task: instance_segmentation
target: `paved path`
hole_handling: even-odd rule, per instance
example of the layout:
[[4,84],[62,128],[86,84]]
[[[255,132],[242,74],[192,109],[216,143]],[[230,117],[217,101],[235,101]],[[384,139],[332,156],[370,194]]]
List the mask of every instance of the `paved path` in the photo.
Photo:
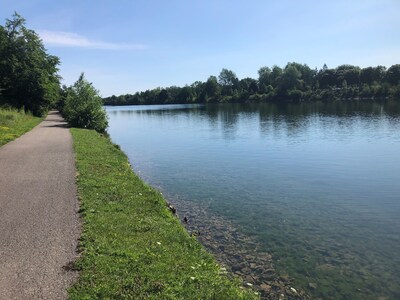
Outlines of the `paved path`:
[[42,123],[20,138],[0,148],[0,299],[64,299],[68,296],[66,290],[76,278],[76,272],[67,271],[64,267],[76,257],[76,248],[79,231],[78,202],[76,196],[75,174],[76,174],[71,134],[61,116],[55,112],[50,112],[47,118]]

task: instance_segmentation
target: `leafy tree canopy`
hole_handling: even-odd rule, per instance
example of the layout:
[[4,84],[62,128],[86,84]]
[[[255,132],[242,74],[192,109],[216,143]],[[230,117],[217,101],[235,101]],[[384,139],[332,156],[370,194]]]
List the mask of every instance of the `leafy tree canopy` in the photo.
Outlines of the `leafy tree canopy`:
[[58,66],[60,62],[58,57],[48,54],[39,36],[32,30],[25,27],[25,19],[16,12],[11,19],[7,19],[5,26],[0,26],[0,104],[6,104],[15,107],[19,109],[23,108],[30,111],[35,115],[42,116],[55,104],[59,96],[60,88],[60,78],[58,74]]

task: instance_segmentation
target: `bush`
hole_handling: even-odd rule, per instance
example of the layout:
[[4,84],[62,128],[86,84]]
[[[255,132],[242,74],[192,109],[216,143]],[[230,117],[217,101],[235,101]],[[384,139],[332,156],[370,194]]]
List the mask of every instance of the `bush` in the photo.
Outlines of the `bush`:
[[84,77],[83,72],[76,83],[72,86],[64,89],[65,97],[63,103],[58,103],[63,105],[62,112],[65,118],[70,124],[71,126],[80,128],[93,129],[99,132],[104,132],[108,126],[108,122],[106,113],[102,105],[102,99],[99,95],[99,93]]

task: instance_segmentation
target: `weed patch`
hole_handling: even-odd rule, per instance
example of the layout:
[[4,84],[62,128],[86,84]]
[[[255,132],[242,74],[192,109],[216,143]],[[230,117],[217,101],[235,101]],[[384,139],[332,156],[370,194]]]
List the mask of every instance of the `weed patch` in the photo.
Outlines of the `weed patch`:
[[30,114],[25,113],[14,109],[0,109],[0,146],[1,146],[17,138],[30,130],[41,122],[43,118],[34,117]]

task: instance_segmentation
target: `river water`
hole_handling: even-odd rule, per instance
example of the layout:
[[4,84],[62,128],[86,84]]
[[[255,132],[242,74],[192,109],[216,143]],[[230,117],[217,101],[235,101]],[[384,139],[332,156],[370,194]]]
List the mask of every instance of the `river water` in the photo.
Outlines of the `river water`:
[[200,240],[232,271],[265,293],[279,290],[279,285],[288,285],[314,298],[335,299],[400,299],[400,102],[338,102],[328,103],[270,104],[176,105],[107,107],[110,127],[108,131],[113,141],[118,144],[128,156],[136,172],[148,183],[161,190],[176,207],[180,216],[189,218],[188,228],[198,235]]

